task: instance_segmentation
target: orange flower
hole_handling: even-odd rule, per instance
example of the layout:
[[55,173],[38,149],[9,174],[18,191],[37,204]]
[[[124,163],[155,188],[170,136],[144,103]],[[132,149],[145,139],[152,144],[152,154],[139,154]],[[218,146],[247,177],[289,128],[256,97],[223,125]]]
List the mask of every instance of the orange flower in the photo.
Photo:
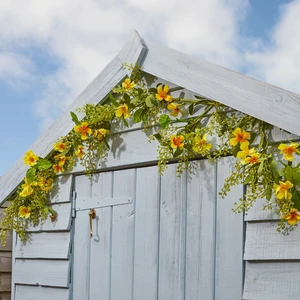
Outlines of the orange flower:
[[168,104],[167,108],[171,111],[173,111],[170,114],[175,117],[177,117],[179,113],[182,114],[183,114],[181,109],[180,111],[180,106],[182,105],[178,104],[172,103],[169,104]]
[[54,150],[55,150],[59,152],[63,152],[65,149],[67,145],[66,143],[60,142],[56,142],[58,143],[54,144]]
[[244,162],[247,163],[254,164],[259,162],[259,155],[258,153],[254,153],[252,154],[248,157],[244,159]]
[[184,144],[184,137],[185,136],[181,135],[178,136],[175,135],[171,137],[171,146],[173,149],[177,149],[179,147],[181,149],[183,148]]
[[75,153],[81,160],[84,155],[85,153],[83,150],[84,148],[81,144],[79,147],[78,145],[77,151],[76,149]]
[[80,126],[76,126],[74,127],[74,131],[78,133],[81,133],[81,138],[82,140],[86,140],[87,138],[87,134],[91,135],[92,133],[92,129],[87,127],[89,126],[87,122],[82,122]]
[[172,102],[172,96],[170,95],[168,95],[169,90],[169,86],[167,85],[161,85],[159,86],[158,86],[157,90],[156,99],[160,101],[163,100],[167,101],[168,102]]
[[126,89],[127,91],[135,87],[136,85],[134,81],[131,82],[131,79],[127,78],[122,84],[122,87]]
[[62,166],[57,165],[53,165],[54,172],[57,174],[61,172],[64,172],[64,170]]
[[110,133],[110,131],[102,128],[97,130],[96,130],[93,135],[93,136],[97,137],[100,142],[106,135]]
[[39,157],[38,156],[34,154],[32,150],[30,150],[26,152],[25,155],[24,159],[24,163],[29,166],[34,166],[37,162],[39,159]]
[[116,111],[115,114],[118,118],[122,117],[122,115],[123,115],[125,119],[129,117],[130,116],[128,106],[126,104],[122,104],[124,105],[119,106]]
[[293,153],[295,153],[300,154],[299,150],[297,149],[299,146],[299,144],[295,143],[291,143],[290,145],[282,144],[279,145],[278,148],[280,151],[281,149],[280,154],[284,154],[284,156],[283,158],[288,161],[293,161],[294,157],[293,158]]
[[285,183],[280,181],[278,186],[275,182],[273,188],[275,190],[276,196],[280,200],[284,198],[285,199],[290,200],[292,198],[292,194],[287,191],[294,186],[293,185],[290,181],[286,181]]
[[287,220],[290,225],[294,225],[298,222],[296,221],[300,221],[300,215],[298,214],[298,210],[296,209],[291,209],[290,213],[284,216],[283,218]]
[[230,139],[230,145],[235,146],[239,143],[241,144],[239,145],[247,144],[248,146],[249,142],[250,141],[248,141],[251,137],[250,133],[247,132],[243,130],[242,132],[241,128],[236,128],[232,134],[236,137]]
[[20,206],[19,209],[19,216],[22,218],[28,219],[30,216],[30,208],[29,208],[25,206]]
[[65,163],[67,159],[68,160],[69,158],[65,156],[56,155],[58,156],[54,156],[56,157],[54,158],[58,160],[57,164],[62,167]]

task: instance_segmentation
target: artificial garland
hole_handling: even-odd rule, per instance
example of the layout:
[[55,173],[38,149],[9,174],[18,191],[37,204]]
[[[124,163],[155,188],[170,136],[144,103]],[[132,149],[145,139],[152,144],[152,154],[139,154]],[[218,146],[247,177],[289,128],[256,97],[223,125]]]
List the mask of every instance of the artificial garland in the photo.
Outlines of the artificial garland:
[[[288,232],[300,219],[300,164],[293,166],[294,155],[300,155],[298,143],[272,143],[269,137],[272,126],[251,116],[236,111],[216,101],[197,96],[193,99],[172,96],[173,92],[182,88],[171,88],[166,84],[158,84],[156,88],[147,86],[141,75],[140,69],[126,64],[125,67],[133,71],[131,78],[127,78],[122,84],[113,89],[106,104],[93,105],[89,104],[78,110],[85,113],[85,120],[80,122],[75,113],[70,113],[75,124],[74,129],[55,143],[51,154],[44,158],[39,157],[30,150],[25,154],[24,163],[29,166],[26,176],[14,195],[7,200],[11,203],[5,210],[5,215],[0,223],[2,244],[8,232],[15,230],[23,242],[27,239],[26,230],[29,224],[36,226],[50,217],[54,223],[57,216],[49,201],[49,194],[53,190],[54,179],[58,174],[71,171],[78,159],[85,169],[89,177],[96,171],[99,161],[105,160],[110,147],[110,141],[113,136],[110,132],[112,126],[120,122],[128,127],[128,121],[135,123],[143,123],[145,133],[149,127],[156,129],[156,133],[149,136],[150,142],[155,139],[159,142],[158,151],[158,171],[162,175],[167,167],[167,163],[174,158],[179,162],[177,169],[178,177],[185,170],[193,170],[193,158],[205,157],[213,163],[220,157],[230,155],[237,157],[235,166],[230,176],[226,179],[220,195],[224,198],[233,186],[240,184],[247,184],[246,194],[233,208],[234,212],[247,211],[258,198],[265,198],[264,210],[275,207],[281,220],[278,225],[278,231]],[[218,140],[214,144],[211,140]]]

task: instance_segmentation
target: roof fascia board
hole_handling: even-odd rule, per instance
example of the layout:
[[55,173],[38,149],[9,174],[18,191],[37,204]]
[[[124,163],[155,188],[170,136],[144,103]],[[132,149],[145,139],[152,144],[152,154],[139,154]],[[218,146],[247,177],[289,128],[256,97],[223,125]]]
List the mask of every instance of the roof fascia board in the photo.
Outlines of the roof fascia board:
[[[122,64],[125,62],[134,64],[133,65],[142,63],[147,52],[147,47],[136,31],[134,31],[131,38],[127,41],[120,52],[88,86],[70,106],[55,121],[33,144],[29,149],[33,150],[39,157],[46,157],[53,149],[53,145],[58,138],[66,135],[72,130],[74,125],[70,116],[70,111],[74,111],[78,108],[88,103],[91,104],[97,104],[105,100],[107,96],[113,88],[123,80],[127,76],[131,73],[123,68]],[[23,157],[22,155],[0,180],[0,207],[7,197],[13,193],[25,176],[28,167],[23,162]],[[78,113],[79,119],[83,119],[84,114]]]
[[150,43],[147,43],[149,51],[143,65],[143,71],[177,85],[210,99],[215,100],[228,106],[295,134],[300,136],[300,95],[250,77],[214,64],[190,56],[175,50]]

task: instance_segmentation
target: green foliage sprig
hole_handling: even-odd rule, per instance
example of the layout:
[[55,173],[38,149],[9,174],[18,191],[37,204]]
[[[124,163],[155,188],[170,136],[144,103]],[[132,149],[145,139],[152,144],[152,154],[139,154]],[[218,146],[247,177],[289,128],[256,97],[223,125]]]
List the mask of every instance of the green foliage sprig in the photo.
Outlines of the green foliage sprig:
[[155,132],[149,136],[150,141],[156,140],[158,144],[158,171],[162,176],[169,161],[176,158],[179,163],[177,169],[178,176],[191,168],[190,160],[203,156],[213,163],[220,157],[230,155],[237,157],[235,166],[231,174],[226,180],[220,194],[224,198],[233,186],[240,184],[247,184],[247,191],[243,199],[236,203],[233,211],[238,212],[247,211],[258,198],[266,198],[265,209],[271,209],[275,207],[281,220],[277,230],[286,232],[300,220],[300,165],[293,165],[294,155],[299,155],[298,143],[273,143],[269,137],[272,126],[251,116],[236,111],[216,101],[195,95],[195,99],[187,99],[181,96],[174,97],[174,92],[183,89],[179,87],[171,89],[165,84],[158,84],[155,88],[147,86],[139,68],[126,65],[132,71],[132,76],[113,89],[105,104],[94,105],[88,104],[78,110],[86,115],[82,122],[75,113],[71,111],[71,117],[76,126],[68,135],[59,139],[54,145],[53,151],[45,158],[38,157],[30,150],[25,154],[24,161],[29,167],[23,182],[12,197],[8,199],[10,203],[0,224],[2,244],[8,232],[15,229],[22,241],[26,240],[26,230],[29,224],[35,226],[49,218],[54,222],[58,216],[50,204],[49,197],[57,174],[72,170],[78,159],[89,177],[95,172],[100,160],[105,161],[114,135],[110,133],[113,128],[123,123],[128,128],[129,122],[142,123],[146,132],[151,127]]

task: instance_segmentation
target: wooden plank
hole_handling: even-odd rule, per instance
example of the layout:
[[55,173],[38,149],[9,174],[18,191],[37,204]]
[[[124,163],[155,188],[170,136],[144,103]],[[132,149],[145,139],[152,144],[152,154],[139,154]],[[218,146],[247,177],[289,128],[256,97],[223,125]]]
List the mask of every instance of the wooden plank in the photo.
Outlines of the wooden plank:
[[10,273],[0,273],[0,292],[10,292],[11,290],[11,277],[12,277]]
[[[112,243],[111,238],[112,207],[96,208],[96,218],[93,222],[93,236],[90,240],[91,244],[90,257],[90,299],[109,299],[110,291],[110,280],[111,252]],[[113,195],[113,172],[107,172],[109,173],[100,174],[98,180],[92,182],[92,196],[91,200],[98,198],[104,199]]]
[[3,251],[12,251],[12,233],[9,233],[6,238],[6,245],[4,246],[2,246],[1,242],[0,244],[0,252]]
[[132,199],[128,197],[107,197],[103,198],[101,197],[97,197],[95,198],[88,198],[82,199],[83,204],[79,207],[77,204],[77,209],[80,210],[86,210],[94,208],[103,208],[113,206],[128,204],[132,203]]
[[69,281],[69,260],[30,260],[16,259],[14,273],[14,280],[15,284],[40,285],[44,286],[63,287],[68,287]]
[[159,226],[160,185],[160,178],[156,167],[149,167],[137,169],[136,197],[135,222],[134,270],[133,300],[149,300],[156,299],[157,295],[158,256]]
[[219,66],[165,47],[158,46],[150,43],[148,45],[149,51],[147,56],[143,65],[143,70],[146,72],[183,87],[210,99],[214,99],[235,109],[253,116],[295,134],[300,135],[300,95],[266,83]]
[[15,299],[13,300],[32,300],[36,299],[41,300],[69,300],[69,289],[61,288],[56,288],[31,286],[17,285],[16,286],[16,290]]
[[245,284],[243,298],[244,300],[265,299],[279,300],[286,299],[298,299],[300,292],[300,262],[246,262]]
[[186,210],[186,172],[179,178],[176,176],[176,165],[170,165],[161,179],[161,202],[160,225],[160,236],[159,259],[159,276],[158,299],[165,299],[180,300],[184,298],[185,270],[185,232]]
[[192,176],[189,177],[187,184],[187,212],[186,245],[186,277],[185,282],[186,284],[185,299],[213,299],[214,295],[214,269],[215,265],[214,261],[215,245],[214,246],[215,230],[214,222],[215,220],[216,198],[216,187],[215,183],[216,177],[216,167],[205,160],[195,162],[196,168]]
[[0,272],[3,273],[7,273],[5,272],[11,273],[12,271],[12,253],[10,252],[0,252]]
[[49,198],[52,203],[69,202],[71,201],[72,193],[72,175],[64,175],[56,177],[54,186],[50,193]]
[[244,257],[245,260],[263,260],[286,259],[300,259],[300,231],[296,229],[286,236],[276,231],[277,226],[277,222],[253,222],[247,223],[246,232],[245,252]]
[[[135,209],[134,202],[130,204],[113,207],[112,218],[112,247],[111,278],[111,300],[132,300],[133,274],[134,242]],[[136,181],[136,172],[133,168],[128,170],[118,171],[114,172],[113,187],[113,193],[112,197],[125,197],[123,196],[134,198]]]
[[[96,104],[106,98],[108,94],[112,89],[114,87],[128,75],[127,71],[121,66],[125,62],[134,64],[137,62],[141,63],[146,53],[146,47],[136,31],[134,32],[132,37],[124,46],[120,52],[87,87],[71,105],[56,120],[29,148],[39,156],[44,157],[48,155],[52,151],[54,142],[60,137],[66,135],[73,129],[74,125],[70,117],[70,111],[73,111],[87,103],[92,104]],[[20,183],[26,174],[27,168],[23,162],[23,155],[16,162],[8,171],[5,175],[0,178],[0,204],[4,201],[6,197],[10,195]],[[84,116],[82,113],[78,115],[81,120]]]
[[43,223],[37,226],[30,225],[28,228],[27,232],[39,232],[44,231],[42,232],[53,231],[69,231],[71,227],[71,203],[61,203],[63,204],[58,204],[52,205],[52,207],[57,213],[57,219],[53,223],[49,217],[44,223]]
[[11,300],[12,298],[11,297],[11,293],[9,292],[0,292],[0,300]]
[[[243,197],[243,185],[238,185],[240,186],[233,187],[224,200],[218,196],[217,201],[216,230],[216,252],[215,275],[215,300],[232,299],[241,299],[243,286],[243,257],[244,235],[244,227],[243,214],[234,214],[232,211],[233,204]],[[226,179],[231,173],[231,171],[235,163],[235,159],[231,157],[226,157],[218,160],[217,169],[217,191],[220,191]]]
[[70,246],[70,232],[62,232],[56,233],[45,232],[41,233],[34,233],[30,235],[30,240],[23,244],[18,238],[17,244],[15,250],[15,258],[46,258],[55,259],[53,258],[61,259],[65,259],[69,258]]

